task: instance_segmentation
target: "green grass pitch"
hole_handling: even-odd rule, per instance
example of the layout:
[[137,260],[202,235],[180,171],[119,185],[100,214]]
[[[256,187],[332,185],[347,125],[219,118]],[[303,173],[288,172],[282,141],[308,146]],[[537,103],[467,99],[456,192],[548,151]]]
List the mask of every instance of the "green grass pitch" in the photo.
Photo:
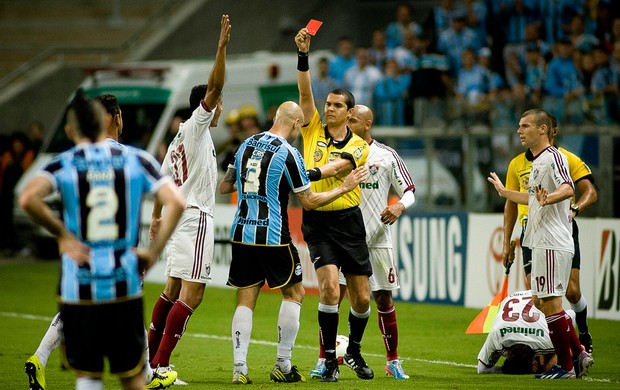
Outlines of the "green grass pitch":
[[[254,316],[253,332],[248,359],[253,388],[280,388],[296,386],[308,389],[326,388],[335,389],[460,389],[501,388],[522,389],[543,388],[620,389],[620,321],[590,320],[591,332],[594,338],[594,352],[595,364],[585,380],[540,381],[530,376],[476,375],[477,355],[486,335],[465,335],[465,329],[479,311],[475,309],[397,302],[397,313],[399,329],[399,353],[404,362],[404,368],[412,378],[407,381],[397,381],[384,374],[385,354],[374,307],[364,339],[362,350],[367,361],[376,373],[373,381],[362,381],[349,368],[342,366],[339,383],[328,384],[309,379],[309,373],[317,359],[317,312],[318,296],[306,296],[302,309],[300,329],[292,360],[308,378],[308,383],[288,384],[276,384],[269,381],[269,373],[275,361],[276,349],[276,321],[280,300],[279,293],[261,293]],[[0,389],[27,389],[27,378],[23,371],[24,362],[35,350],[56,311],[55,293],[59,267],[57,262],[3,261],[0,266]],[[189,322],[186,332],[173,354],[171,362],[176,365],[180,378],[190,383],[189,389],[219,389],[229,387],[232,376],[232,347],[230,337],[230,325],[235,306],[235,291],[231,289],[207,288],[203,302]],[[55,351],[50,358],[46,373],[49,390],[74,388],[74,376],[61,368],[59,352]],[[145,311],[148,320],[154,303],[162,289],[162,285],[147,284],[145,288]],[[341,311],[340,334],[346,334],[346,314],[349,306],[345,300]],[[113,389],[120,388],[117,379],[107,374],[105,382],[106,388]]]

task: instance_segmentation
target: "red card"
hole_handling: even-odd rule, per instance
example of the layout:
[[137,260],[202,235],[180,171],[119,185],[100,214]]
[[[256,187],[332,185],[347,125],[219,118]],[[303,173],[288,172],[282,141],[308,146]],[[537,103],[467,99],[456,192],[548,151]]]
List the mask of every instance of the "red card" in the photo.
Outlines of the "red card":
[[323,22],[317,20],[311,19],[307,25],[306,28],[308,33],[313,36],[317,33],[318,30],[321,26]]

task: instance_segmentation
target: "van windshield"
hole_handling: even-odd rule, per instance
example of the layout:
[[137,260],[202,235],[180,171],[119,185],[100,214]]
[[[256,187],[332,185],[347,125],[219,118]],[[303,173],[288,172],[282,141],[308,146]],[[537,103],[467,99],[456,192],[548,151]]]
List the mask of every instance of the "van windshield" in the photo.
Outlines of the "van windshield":
[[[123,121],[123,131],[119,141],[124,144],[129,145],[143,149],[147,147],[152,134],[163,112],[165,105],[157,103],[148,103],[144,104],[122,104],[121,106]],[[48,153],[58,153],[66,150],[74,145],[68,138],[64,131],[65,123],[66,111],[64,112],[63,119],[58,125],[48,146],[45,151]]]

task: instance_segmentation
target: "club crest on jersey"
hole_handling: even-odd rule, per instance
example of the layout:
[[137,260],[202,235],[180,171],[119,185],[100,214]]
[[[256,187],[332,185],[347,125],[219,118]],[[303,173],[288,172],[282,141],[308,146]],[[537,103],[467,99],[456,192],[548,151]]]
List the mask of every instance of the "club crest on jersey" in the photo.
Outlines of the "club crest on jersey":
[[321,149],[315,149],[313,156],[313,158],[315,162],[319,162],[323,157],[323,153]]
[[375,175],[377,174],[379,170],[379,166],[375,165],[370,165],[369,167],[368,165],[368,170],[371,175]]
[[529,188],[529,176],[524,176],[521,180],[521,187],[526,190],[530,189]]
[[360,147],[359,147],[355,149],[352,154],[356,161],[362,158],[363,154],[362,148]]

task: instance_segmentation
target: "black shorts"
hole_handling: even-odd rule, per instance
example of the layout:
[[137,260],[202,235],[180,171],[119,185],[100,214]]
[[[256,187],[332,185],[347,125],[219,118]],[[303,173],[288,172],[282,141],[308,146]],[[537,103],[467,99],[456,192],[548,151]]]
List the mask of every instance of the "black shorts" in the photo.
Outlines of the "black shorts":
[[[580,254],[579,235],[579,231],[578,226],[574,218],[573,220],[572,225],[572,236],[574,244],[574,253],[571,266],[571,269],[580,269],[581,258]],[[523,264],[524,270],[526,275],[531,273],[532,252],[530,248],[522,246]],[[521,237],[521,242],[523,242],[524,234],[524,230],[522,230]]]
[[285,245],[278,246],[266,245],[254,245],[232,242],[232,258],[227,285],[238,288],[252,287],[258,285],[263,286],[266,280],[271,289],[280,288],[297,283],[302,281],[302,267],[297,249],[292,243]]
[[334,211],[303,211],[303,217],[302,230],[305,240],[308,244],[311,259],[316,269],[329,264],[336,265],[346,275],[372,275],[372,267],[370,262],[364,223],[361,211],[357,206],[349,209]]
[[63,359],[66,366],[81,375],[95,377],[102,377],[104,368],[104,357],[108,358],[111,373],[115,374],[121,377],[131,377],[141,372],[144,364],[145,340],[145,334],[142,297],[117,303],[87,305],[65,304],[60,304],[60,311],[63,322],[64,343],[63,348]]

